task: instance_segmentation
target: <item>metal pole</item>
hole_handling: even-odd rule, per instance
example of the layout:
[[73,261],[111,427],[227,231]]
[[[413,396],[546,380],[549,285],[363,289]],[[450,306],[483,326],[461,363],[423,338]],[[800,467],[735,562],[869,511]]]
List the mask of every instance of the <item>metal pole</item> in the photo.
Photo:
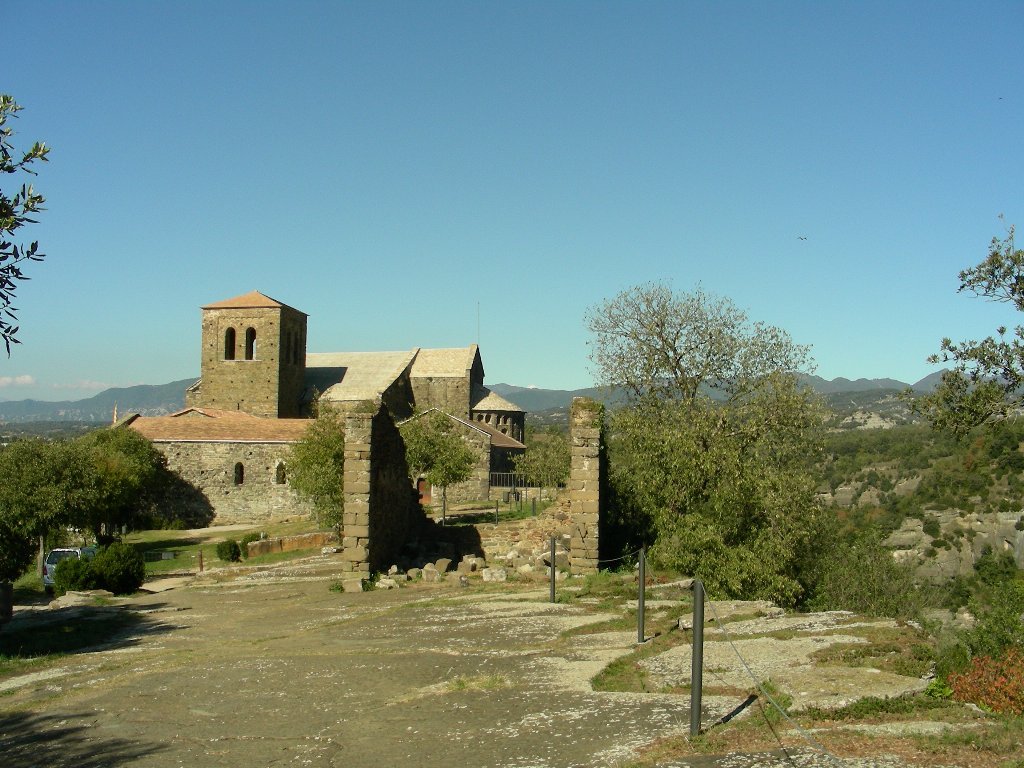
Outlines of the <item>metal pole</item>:
[[690,735],[695,736],[700,733],[702,700],[703,642],[704,604],[704,589],[702,583],[698,578],[693,581],[693,605],[692,628],[693,635],[691,669]]
[[495,524],[497,525],[499,521],[499,503],[497,499],[495,502]]
[[638,644],[645,643],[645,569],[645,548],[641,547],[639,555],[638,580],[638,607],[637,620]]
[[555,586],[556,582],[555,575],[555,559],[556,539],[552,536],[550,539],[550,602],[555,604]]
[[535,496],[531,501],[532,501],[532,516],[536,516],[537,512],[536,508],[537,500]]

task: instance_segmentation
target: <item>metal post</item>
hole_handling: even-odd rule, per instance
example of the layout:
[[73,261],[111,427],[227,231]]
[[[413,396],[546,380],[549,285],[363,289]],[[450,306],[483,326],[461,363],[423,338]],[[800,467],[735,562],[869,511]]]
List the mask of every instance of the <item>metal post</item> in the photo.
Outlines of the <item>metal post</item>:
[[499,521],[499,503],[497,499],[495,502],[495,511],[494,509],[495,517],[495,524],[497,525]]
[[692,627],[693,635],[691,669],[690,735],[695,736],[700,733],[702,700],[703,644],[704,602],[704,589],[702,583],[698,578],[693,581],[693,604]]
[[555,559],[556,539],[552,536],[550,539],[550,603],[556,603],[555,590],[556,581],[555,576]]
[[536,516],[537,512],[536,508],[537,500],[535,496],[531,501],[532,501],[532,516]]
[[641,547],[639,554],[638,577],[638,607],[637,620],[638,644],[645,643],[645,582],[646,578],[645,573],[645,548]]

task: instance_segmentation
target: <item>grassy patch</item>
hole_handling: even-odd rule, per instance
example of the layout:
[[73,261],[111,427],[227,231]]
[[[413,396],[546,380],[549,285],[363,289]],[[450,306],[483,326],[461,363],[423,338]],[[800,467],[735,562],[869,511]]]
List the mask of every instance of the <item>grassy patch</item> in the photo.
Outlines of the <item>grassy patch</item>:
[[998,763],[1004,768],[1021,768],[1024,764],[1024,717],[997,717],[982,723],[976,727],[964,729],[952,729],[939,736],[922,736],[916,738],[922,748],[938,751],[943,751],[951,748],[968,750],[972,753],[981,753],[990,755],[998,759],[1004,757],[1009,758]]
[[[817,663],[872,668],[909,677],[920,677],[932,670],[936,657],[934,643],[921,633],[909,627],[893,628],[876,628],[865,633],[866,643],[845,643],[833,645],[814,653],[812,657]],[[860,633],[863,629],[859,627],[856,631]]]
[[666,631],[656,634],[652,638],[629,654],[615,659],[592,679],[592,685],[595,690],[608,691],[649,692],[682,692],[689,689],[680,688],[667,691],[662,687],[651,683],[648,670],[640,663],[647,658],[660,654],[673,647],[691,642],[690,633],[678,629],[674,626]]
[[[172,573],[197,571],[201,552],[204,569],[224,564],[216,557],[216,544],[228,538],[239,540],[248,534],[265,533],[268,539],[311,532],[317,529],[311,521],[303,520],[257,526],[247,529],[226,531],[214,528],[188,531],[156,530],[134,532],[126,537],[125,541],[152,558],[158,553],[170,553],[174,556],[166,559],[148,559],[146,563],[147,578],[156,578]],[[302,556],[309,553],[301,550],[296,552],[274,553],[245,561],[252,564],[267,564]]]
[[450,692],[469,691],[491,691],[500,689],[510,685],[509,679],[503,675],[497,674],[490,675],[466,676],[460,675],[444,683],[446,690]]
[[930,696],[917,694],[895,697],[865,697],[840,708],[834,709],[825,709],[809,707],[800,711],[801,718],[817,721],[832,721],[865,720],[889,716],[902,716],[926,713],[930,716],[939,710],[959,710],[959,706],[948,701]]

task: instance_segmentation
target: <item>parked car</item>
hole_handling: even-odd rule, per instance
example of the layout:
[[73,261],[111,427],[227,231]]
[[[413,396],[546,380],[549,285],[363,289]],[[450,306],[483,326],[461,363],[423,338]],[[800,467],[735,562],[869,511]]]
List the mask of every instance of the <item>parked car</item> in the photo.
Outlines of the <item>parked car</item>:
[[44,560],[43,573],[42,578],[44,589],[48,594],[53,592],[55,571],[59,562],[70,557],[91,559],[96,553],[96,547],[82,547],[80,548],[56,548],[48,552]]

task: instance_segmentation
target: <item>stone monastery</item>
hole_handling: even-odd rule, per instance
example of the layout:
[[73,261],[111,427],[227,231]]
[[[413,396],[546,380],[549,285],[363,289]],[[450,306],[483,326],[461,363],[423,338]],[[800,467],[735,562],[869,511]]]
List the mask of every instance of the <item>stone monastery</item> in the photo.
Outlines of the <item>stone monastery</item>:
[[[484,369],[477,345],[452,349],[416,349],[394,352],[313,353],[306,351],[307,314],[256,291],[202,307],[201,378],[187,389],[183,411],[164,417],[129,416],[122,423],[148,437],[167,457],[169,466],[204,497],[217,523],[261,521],[275,515],[307,511],[288,486],[289,447],[303,436],[318,397],[356,418],[357,413],[387,414],[389,428],[374,427],[366,442],[394,440],[394,424],[434,409],[445,413],[479,458],[471,480],[447,490],[449,499],[485,499],[489,497],[491,473],[511,471],[511,457],[523,451],[525,412],[484,386]],[[419,479],[419,492],[429,499],[430,489]],[[346,461],[346,493],[350,488]]]

